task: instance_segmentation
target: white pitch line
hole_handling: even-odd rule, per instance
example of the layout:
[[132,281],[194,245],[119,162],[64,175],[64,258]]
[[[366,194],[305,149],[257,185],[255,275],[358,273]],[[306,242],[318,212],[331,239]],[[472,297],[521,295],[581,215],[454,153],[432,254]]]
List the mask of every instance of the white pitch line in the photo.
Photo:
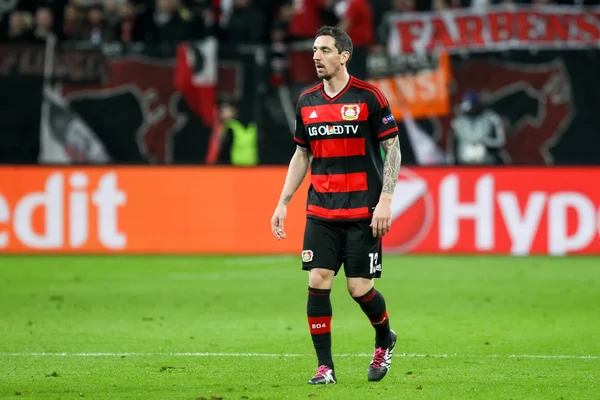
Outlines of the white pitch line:
[[[161,356],[184,357],[313,357],[313,354],[296,354],[254,353],[213,353],[191,352],[179,352],[137,353],[133,352],[111,353],[78,353],[56,352],[1,352],[0,357],[17,356],[48,357],[144,357]],[[544,355],[522,354],[510,354],[506,355],[496,354],[482,354],[478,355],[458,354],[426,354],[404,353],[396,353],[395,357],[414,358],[507,358],[552,359],[600,359],[600,356],[592,355]],[[333,357],[371,357],[372,354],[363,353],[361,354],[337,354]]]

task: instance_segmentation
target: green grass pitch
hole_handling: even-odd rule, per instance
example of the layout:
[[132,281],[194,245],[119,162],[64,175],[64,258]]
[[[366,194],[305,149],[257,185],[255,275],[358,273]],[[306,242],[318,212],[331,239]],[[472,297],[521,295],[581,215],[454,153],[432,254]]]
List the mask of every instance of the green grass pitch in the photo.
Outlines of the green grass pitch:
[[346,290],[343,273],[336,278],[333,290],[333,346],[338,384],[314,388],[306,383],[317,368],[306,320],[307,275],[301,270],[299,257],[115,257],[0,256],[0,399],[450,399],[525,399],[562,400],[600,399],[600,258],[401,256],[384,258],[383,277],[375,285],[386,297],[391,322],[399,337],[391,371],[383,381],[375,384],[367,381],[367,369],[373,349],[374,331]]

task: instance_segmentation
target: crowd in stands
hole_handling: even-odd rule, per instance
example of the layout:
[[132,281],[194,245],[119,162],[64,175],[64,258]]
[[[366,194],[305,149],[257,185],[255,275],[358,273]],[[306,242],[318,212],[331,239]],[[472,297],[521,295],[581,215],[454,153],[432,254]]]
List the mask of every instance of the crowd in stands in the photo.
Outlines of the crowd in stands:
[[348,29],[359,47],[385,41],[385,14],[389,12],[413,12],[439,10],[462,7],[482,7],[499,4],[565,4],[585,6],[599,5],[599,0],[261,0],[1,0],[0,5],[0,42],[18,42],[43,41],[51,32],[60,40],[89,41],[93,46],[108,42],[174,42],[191,39],[200,39],[209,35],[217,36],[222,43],[278,43],[284,41],[312,38],[318,26],[325,24],[336,24]]

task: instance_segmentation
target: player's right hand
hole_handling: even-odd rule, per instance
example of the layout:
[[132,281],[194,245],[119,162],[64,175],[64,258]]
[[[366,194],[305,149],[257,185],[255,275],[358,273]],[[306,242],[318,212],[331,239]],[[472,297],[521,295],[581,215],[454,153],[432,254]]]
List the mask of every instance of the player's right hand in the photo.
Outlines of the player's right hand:
[[271,220],[271,228],[273,233],[278,240],[285,239],[286,235],[284,229],[284,222],[287,213],[286,206],[282,205],[278,205],[276,209]]

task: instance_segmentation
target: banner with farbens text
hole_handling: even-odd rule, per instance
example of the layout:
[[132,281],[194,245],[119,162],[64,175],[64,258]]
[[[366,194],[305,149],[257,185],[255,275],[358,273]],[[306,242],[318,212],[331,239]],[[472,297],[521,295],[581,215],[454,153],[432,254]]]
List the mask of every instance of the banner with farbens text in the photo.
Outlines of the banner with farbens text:
[[482,12],[475,9],[454,10],[440,13],[401,13],[391,14],[387,21],[390,27],[388,42],[388,50],[391,55],[428,52],[442,49],[451,53],[463,51],[495,51],[513,49],[550,49],[597,48],[600,40],[600,8],[566,7],[521,8],[517,7],[491,7]]

